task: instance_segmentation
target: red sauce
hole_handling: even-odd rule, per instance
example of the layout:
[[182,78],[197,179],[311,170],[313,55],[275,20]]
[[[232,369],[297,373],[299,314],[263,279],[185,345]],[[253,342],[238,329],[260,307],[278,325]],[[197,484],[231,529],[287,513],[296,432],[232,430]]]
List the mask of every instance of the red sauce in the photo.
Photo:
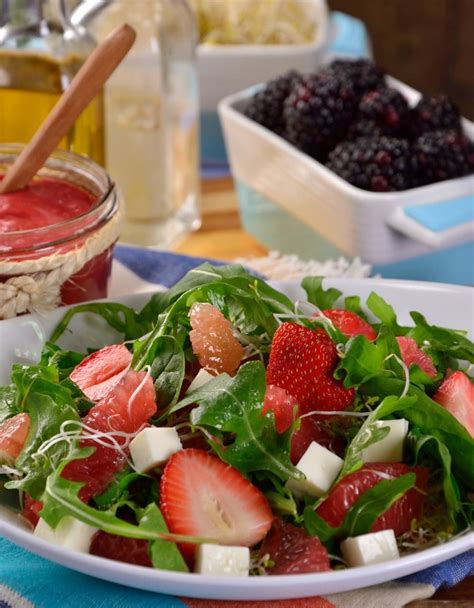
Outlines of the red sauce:
[[[26,248],[35,248],[27,254],[21,253],[21,259],[39,258],[57,252],[63,253],[69,249],[80,246],[88,235],[75,238],[74,232],[79,227],[58,229],[63,223],[83,215],[93,208],[97,198],[89,192],[63,180],[45,177],[35,180],[25,188],[19,191],[4,194],[0,194],[0,263],[3,257],[11,260],[20,259],[14,252]],[[112,254],[112,246],[90,261],[79,271],[63,284],[61,292],[62,303],[69,304],[105,297],[107,293],[107,283],[111,272]],[[8,240],[8,250],[4,247],[2,252],[2,236],[12,232],[45,228],[52,226],[51,232],[42,230]],[[52,241],[65,240],[68,241],[54,248],[43,248],[48,239]],[[0,275],[0,281],[5,281],[10,277]],[[85,220],[84,227],[90,223]]]

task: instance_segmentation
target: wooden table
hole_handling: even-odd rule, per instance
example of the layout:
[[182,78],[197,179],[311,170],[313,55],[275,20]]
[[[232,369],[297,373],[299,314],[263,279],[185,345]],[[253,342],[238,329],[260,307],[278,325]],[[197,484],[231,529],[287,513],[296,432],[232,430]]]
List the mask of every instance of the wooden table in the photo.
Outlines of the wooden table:
[[[237,257],[264,256],[269,250],[241,228],[239,217],[236,197],[231,179],[222,179],[203,182],[202,187],[202,205],[203,221],[201,229],[188,237],[176,247],[175,251],[186,254],[204,257],[209,257],[231,261]],[[439,591],[430,599],[411,603],[409,608],[474,608],[474,577],[470,577],[457,586]]]

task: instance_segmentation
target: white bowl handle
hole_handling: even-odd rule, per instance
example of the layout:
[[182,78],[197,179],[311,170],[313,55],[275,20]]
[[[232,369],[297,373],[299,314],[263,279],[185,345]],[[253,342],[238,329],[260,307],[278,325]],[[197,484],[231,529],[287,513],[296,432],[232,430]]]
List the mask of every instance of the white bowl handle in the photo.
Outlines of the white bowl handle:
[[431,203],[421,204],[396,208],[386,221],[390,226],[416,241],[433,248],[442,248],[454,244],[459,244],[474,239],[474,190],[470,195],[460,198]]

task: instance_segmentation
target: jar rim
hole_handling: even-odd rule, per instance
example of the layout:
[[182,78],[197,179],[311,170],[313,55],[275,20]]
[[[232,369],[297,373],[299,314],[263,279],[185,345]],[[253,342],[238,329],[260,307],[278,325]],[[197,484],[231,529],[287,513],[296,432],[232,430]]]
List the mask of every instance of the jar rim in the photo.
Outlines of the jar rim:
[[[0,232],[0,238],[23,240],[28,243],[29,237],[34,236],[34,241],[41,240],[42,235],[46,235],[40,247],[50,247],[63,244],[85,232],[97,229],[119,210],[117,197],[111,198],[116,190],[116,184],[105,169],[87,157],[65,150],[58,149],[52,153],[38,173],[37,176],[48,176],[48,169],[52,171],[56,170],[69,171],[71,175],[75,174],[89,180],[90,185],[95,184],[100,191],[97,196],[89,190],[96,198],[91,207],[84,212],[66,220],[39,227],[5,232]],[[21,144],[0,143],[0,164],[9,164],[16,158],[25,146]],[[53,233],[59,229],[68,230],[69,236],[54,239]],[[38,244],[28,247],[14,248],[15,252],[26,252],[38,249]],[[62,175],[59,179],[88,191],[87,186],[80,185]],[[0,256],[12,250],[8,247],[4,248],[0,244]],[[78,232],[74,232],[76,227],[83,228]]]

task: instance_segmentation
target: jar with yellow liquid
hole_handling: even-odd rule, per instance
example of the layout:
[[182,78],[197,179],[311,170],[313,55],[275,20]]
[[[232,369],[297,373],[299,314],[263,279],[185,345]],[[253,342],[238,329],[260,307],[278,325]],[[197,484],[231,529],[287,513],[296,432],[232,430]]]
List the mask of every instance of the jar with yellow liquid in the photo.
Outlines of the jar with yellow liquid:
[[[68,21],[64,12],[60,11],[63,0],[0,0],[0,143],[26,143],[53,107],[95,45],[93,39],[82,29],[73,27]],[[98,95],[87,107],[68,134],[61,143],[59,147],[87,156],[100,164],[104,165],[104,120],[102,95]]]

